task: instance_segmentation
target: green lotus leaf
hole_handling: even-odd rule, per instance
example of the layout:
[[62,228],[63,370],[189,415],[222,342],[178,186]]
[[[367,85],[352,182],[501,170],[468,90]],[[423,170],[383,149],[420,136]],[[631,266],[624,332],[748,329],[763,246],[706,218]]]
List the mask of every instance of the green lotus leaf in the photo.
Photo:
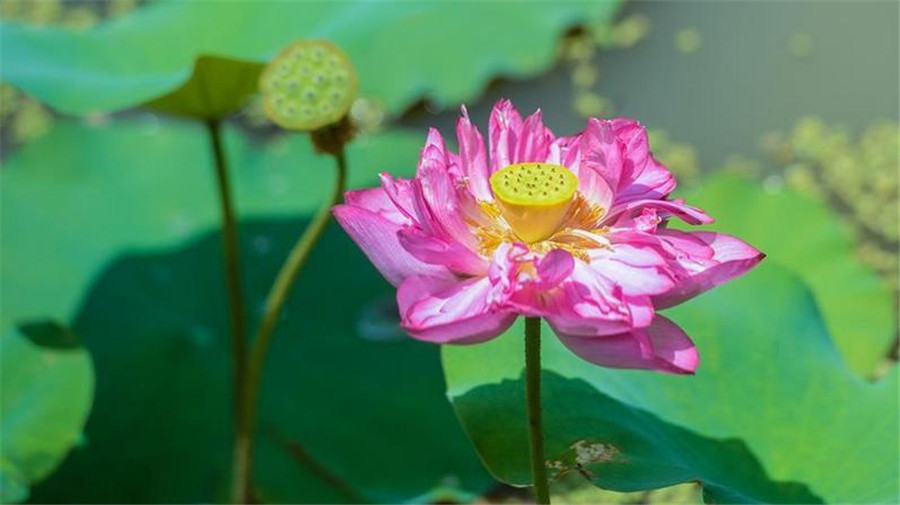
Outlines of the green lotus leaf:
[[[896,367],[877,384],[865,382],[846,366],[830,339],[813,297],[803,283],[772,262],[761,265],[752,274],[667,312],[695,340],[702,359],[696,376],[673,376],[649,372],[600,368],[575,357],[544,327],[543,401],[548,464],[555,473],[578,472],[602,488],[620,491],[651,489],[688,481],[701,481],[707,503],[890,503],[900,492],[898,437],[898,375]],[[521,486],[530,482],[523,377],[524,356],[523,325],[517,325],[500,338],[485,344],[465,347],[444,346],[443,357],[449,396],[461,421],[488,468],[498,479]]]
[[[380,277],[337,224],[330,228],[301,275],[277,330],[264,374],[256,462],[255,495],[263,503],[399,503],[451,489],[468,496],[483,492],[494,482],[483,469],[444,396],[438,347],[409,339],[384,341],[365,337],[368,308],[393,301],[393,288]],[[227,500],[232,439],[229,331],[221,265],[220,237],[215,233],[202,235],[175,247],[122,254],[99,275],[73,325],[95,358],[99,388],[93,412],[85,431],[92,444],[75,455],[33,493],[37,503],[68,502],[190,503]],[[287,252],[306,222],[298,219],[246,220],[241,229],[248,319],[256,325],[264,297]],[[103,467],[103,479],[92,479],[90,486],[81,485]]]
[[[123,250],[174,245],[195,234],[220,226],[212,156],[205,130],[199,124],[153,120],[118,120],[98,128],[72,121],[59,122],[49,134],[25,146],[10,159],[0,175],[0,226],[3,230],[0,269],[3,290],[17,294],[0,299],[0,321],[5,330],[34,318],[51,317],[66,321],[71,320],[95,276]],[[225,129],[225,147],[229,158],[238,213],[243,217],[296,215],[314,212],[333,183],[334,171],[332,158],[315,154],[308,138],[292,135],[258,146],[234,130]],[[373,185],[379,171],[388,166],[413,170],[423,135],[398,132],[362,138],[348,146],[349,186]]]
[[6,332],[0,337],[0,383],[3,392],[0,398],[0,501],[7,503],[23,501],[29,497],[30,486],[45,479],[61,462],[82,437],[82,431],[92,403],[94,384],[93,370],[90,356],[78,343],[70,331],[53,322],[40,322],[26,325],[19,330]]
[[822,203],[787,189],[776,192],[764,191],[755,181],[733,174],[720,174],[708,179],[684,195],[690,203],[700,206],[717,220],[708,228],[741,237],[767,254],[767,261],[780,264],[795,272],[810,288],[834,341],[851,368],[861,375],[868,376],[885,357],[897,333],[896,307],[888,285],[854,256],[852,230]]
[[[448,104],[472,100],[495,75],[522,78],[540,73],[555,60],[557,39],[568,29],[581,22],[611,19],[622,1],[584,2],[580,1],[507,3],[501,2],[372,2],[358,0],[349,2],[223,2],[215,3],[168,1],[154,2],[120,19],[105,22],[86,32],[72,32],[58,28],[36,27],[7,22],[0,23],[0,49],[4,79],[62,111],[75,114],[130,108],[169,94],[192,80],[192,69],[198,56],[210,56],[263,64],[296,39],[327,39],[344,49],[358,70],[361,95],[384,104],[390,113],[397,114],[424,97]],[[178,109],[194,109],[197,102],[188,96],[179,99]],[[241,78],[222,76],[228,88]],[[238,95],[227,89],[220,91],[231,100]]]
[[[95,359],[99,389],[87,431],[88,447],[74,452],[61,469],[33,491],[37,502],[206,502],[227,500],[231,438],[230,364],[219,239],[214,233],[219,219],[209,148],[202,126],[193,123],[142,119],[118,120],[100,128],[66,120],[12,157],[0,176],[3,290],[18,294],[2,297],[2,319],[7,328],[36,314],[51,314],[70,321]],[[391,287],[371,268],[348,238],[335,227],[316,251],[279,326],[264,380],[256,476],[258,497],[265,502],[396,502],[447,490],[478,493],[491,483],[444,399],[438,349],[398,335]],[[253,325],[276,271],[306,223],[295,216],[311,214],[334,182],[333,159],[315,154],[307,137],[293,135],[257,145],[230,128],[225,135],[241,222],[265,216],[272,221],[244,224],[241,230],[248,317]],[[425,133],[396,132],[358,139],[348,149],[350,186],[373,185],[378,171],[390,166],[409,176]],[[209,167],[210,174],[184,166]],[[104,469],[104,479],[94,478],[99,467]]]
[[189,79],[175,89],[142,105],[161,112],[178,116],[207,120],[217,120],[225,117],[239,109],[257,90],[257,82],[263,66],[256,63],[204,55],[197,58]]

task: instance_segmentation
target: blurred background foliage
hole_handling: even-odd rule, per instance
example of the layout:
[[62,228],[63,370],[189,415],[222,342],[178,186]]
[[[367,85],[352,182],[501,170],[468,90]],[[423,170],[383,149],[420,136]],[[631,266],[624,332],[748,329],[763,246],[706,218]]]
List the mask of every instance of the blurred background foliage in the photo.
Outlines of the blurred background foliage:
[[[491,18],[452,11],[452,20],[475,34],[493,32],[500,44],[429,44],[429,57],[455,74],[448,82],[423,79],[419,67],[369,80],[350,112],[362,134],[350,148],[350,186],[372,185],[378,171],[410,175],[427,126],[436,125],[450,138],[458,102],[465,102],[481,126],[495,97],[507,96],[526,112],[540,106],[554,132],[575,132],[587,116],[630,115],[650,128],[654,152],[679,178],[681,195],[719,217],[719,228],[758,244],[779,268],[706,297],[676,314],[700,341],[705,365],[696,379],[774,388],[809,399],[797,416],[852,417],[829,432],[798,438],[798,431],[744,427],[733,412],[752,413],[762,405],[738,404],[697,412],[698,420],[678,413],[676,393],[640,397],[600,386],[600,398],[624,412],[645,409],[693,437],[710,439],[708,451],[724,451],[737,438],[771,479],[802,482],[815,497],[831,502],[848,497],[877,502],[896,494],[897,481],[878,472],[896,473],[896,400],[883,392],[896,384],[898,269],[898,48],[883,39],[897,36],[897,5],[890,3],[717,4],[692,2],[610,2],[582,10],[584,3],[565,3],[566,16],[544,3],[499,29]],[[220,501],[226,497],[230,423],[226,330],[216,235],[217,217],[208,149],[200,126],[135,107],[60,111],[5,81],[0,83],[0,181],[2,216],[3,445],[0,466],[3,501],[169,502]],[[446,402],[438,349],[405,339],[397,328],[391,291],[338,230],[331,228],[289,304],[266,377],[257,483],[259,499],[273,502],[528,501],[528,493],[496,482],[485,472]],[[226,141],[240,213],[250,320],[257,321],[262,297],[286,250],[331,183],[329,160],[316,157],[306,137],[288,136],[266,121],[256,96],[227,122]],[[0,0],[3,23],[53,27],[52,38],[86,34],[82,48],[105,39],[92,28],[120,18],[140,31],[161,12],[178,12],[179,7],[150,0]],[[703,498],[696,483],[630,494],[599,490],[576,470],[554,482],[555,500],[573,503],[697,503]],[[828,437],[850,437],[882,448],[883,456],[863,456],[872,469],[854,477],[815,474],[789,457],[796,452],[812,459],[854,454]],[[783,333],[786,318],[794,322],[771,353],[784,365],[758,365],[783,378],[734,373],[715,349]],[[30,338],[22,325],[51,317],[72,327],[82,346],[59,349]],[[661,392],[694,387],[665,377],[634,376],[631,372],[585,371],[579,378],[619,384],[624,392],[656,381]],[[428,15],[413,11],[367,21],[366,30],[383,34],[383,49],[406,42],[402,31]],[[62,392],[49,381],[33,404],[6,401],[34,386],[30,373],[63,378],[68,393],[64,414],[42,409]],[[66,74],[79,59],[90,67],[92,52],[68,59],[49,50],[41,62],[87,87],[92,74]],[[826,391],[791,372],[791,357],[798,352],[832,383]],[[714,486],[719,502],[766,482],[750,470],[748,478]],[[497,471],[473,424],[463,423],[494,475],[515,483],[515,468]],[[62,356],[62,373],[23,368],[36,353]],[[34,446],[18,427],[26,418],[55,432]],[[768,424],[777,425],[791,401],[760,392],[772,412]],[[722,484],[688,457],[674,465],[708,484]],[[763,315],[746,310],[749,303],[770,288],[778,301]],[[755,321],[743,329],[715,322],[721,314]],[[350,52],[374,76],[383,62]],[[582,432],[608,440],[621,436],[590,424]],[[2,59],[24,59],[4,39]],[[552,433],[564,454],[572,432]],[[502,386],[504,378],[480,377],[480,387]],[[837,390],[863,399],[868,416]],[[84,434],[78,437],[90,399],[94,400]],[[829,358],[829,337],[841,352],[841,359]],[[791,501],[794,487],[768,501]],[[247,22],[245,37],[267,28]],[[517,352],[509,337],[492,345],[512,347],[505,355]],[[876,418],[880,430],[856,431]],[[350,25],[328,27],[332,35],[349,31]],[[534,29],[521,36],[518,24],[532,22]],[[561,361],[558,370],[577,370],[578,364]],[[797,445],[771,446],[780,436]],[[648,487],[682,481],[681,474]],[[447,354],[491,351],[447,349]],[[406,57],[419,62],[415,46]],[[539,47],[533,59],[520,56]]]

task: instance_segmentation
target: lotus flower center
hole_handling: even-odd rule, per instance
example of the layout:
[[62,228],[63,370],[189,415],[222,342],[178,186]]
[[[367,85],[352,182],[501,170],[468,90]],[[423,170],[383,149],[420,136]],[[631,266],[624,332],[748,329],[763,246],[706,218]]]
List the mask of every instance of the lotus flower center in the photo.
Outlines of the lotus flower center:
[[552,236],[561,226],[573,201],[578,185],[578,179],[570,170],[563,166],[554,164],[529,162],[510,165],[494,173],[490,178],[490,184],[494,194],[499,202],[503,216],[512,228],[517,237],[527,243],[539,242]]

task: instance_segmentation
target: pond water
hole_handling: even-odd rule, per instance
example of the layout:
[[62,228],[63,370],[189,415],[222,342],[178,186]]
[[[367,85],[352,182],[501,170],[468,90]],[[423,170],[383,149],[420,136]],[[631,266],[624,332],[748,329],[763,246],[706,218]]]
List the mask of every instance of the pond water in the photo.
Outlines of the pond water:
[[[798,118],[813,115],[858,131],[877,120],[898,120],[898,3],[873,1],[712,2],[704,1],[639,1],[626,4],[621,17],[639,14],[648,17],[651,27],[647,36],[631,49],[598,51],[593,62],[601,75],[593,90],[612,101],[616,114],[637,118],[650,128],[667,130],[671,139],[696,146],[700,167],[715,171],[731,153],[757,157],[760,137],[769,130],[788,131]],[[486,125],[492,101],[501,96],[511,98],[523,112],[542,107],[547,122],[557,133],[569,133],[582,129],[583,119],[573,110],[570,67],[563,61],[547,74],[526,82],[502,82],[490,88],[482,100],[469,107],[478,125]],[[439,111],[431,105],[411,112],[400,125],[415,128],[434,126],[451,133],[458,112],[450,107]],[[675,42],[678,36],[690,38],[696,50],[688,53],[679,50]]]

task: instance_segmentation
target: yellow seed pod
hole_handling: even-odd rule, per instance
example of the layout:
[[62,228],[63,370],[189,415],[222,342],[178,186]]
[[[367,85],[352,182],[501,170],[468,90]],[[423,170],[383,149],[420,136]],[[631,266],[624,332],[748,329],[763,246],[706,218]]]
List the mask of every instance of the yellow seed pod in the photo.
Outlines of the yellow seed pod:
[[556,232],[565,218],[577,190],[578,180],[572,172],[563,166],[546,163],[521,163],[508,166],[494,173],[490,179],[490,185],[500,205],[503,215],[512,228],[515,234],[525,242],[532,243],[546,239]]
[[262,73],[259,80],[263,107],[267,117],[285,129],[308,131],[316,130],[339,121],[347,114],[357,94],[358,80],[354,67],[345,53],[332,43],[321,40],[301,40],[291,44],[272,60]]

